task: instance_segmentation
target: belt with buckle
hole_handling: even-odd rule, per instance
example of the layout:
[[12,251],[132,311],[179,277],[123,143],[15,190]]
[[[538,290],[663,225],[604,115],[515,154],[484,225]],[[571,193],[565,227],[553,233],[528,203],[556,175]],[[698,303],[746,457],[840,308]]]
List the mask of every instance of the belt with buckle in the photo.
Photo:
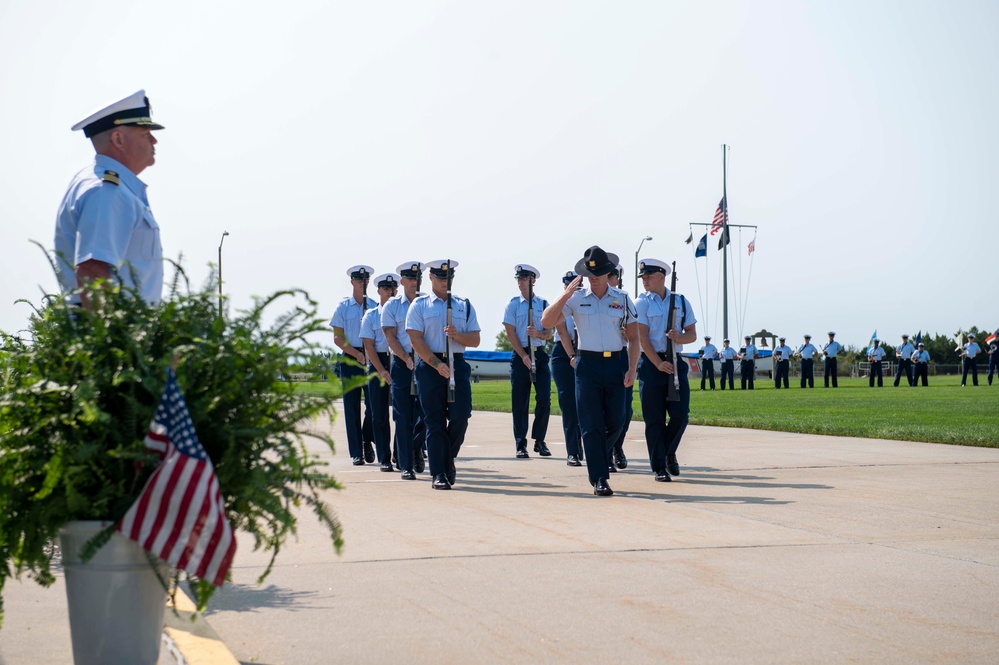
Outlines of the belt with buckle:
[[576,353],[585,357],[606,358],[617,358],[621,356],[623,352],[622,350],[614,351],[596,351],[580,350]]

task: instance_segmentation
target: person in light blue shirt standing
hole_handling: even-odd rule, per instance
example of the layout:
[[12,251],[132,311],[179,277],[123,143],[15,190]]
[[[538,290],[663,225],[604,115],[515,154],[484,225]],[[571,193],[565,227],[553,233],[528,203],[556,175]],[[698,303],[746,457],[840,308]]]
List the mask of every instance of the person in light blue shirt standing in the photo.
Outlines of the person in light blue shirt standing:
[[924,344],[920,342],[917,346],[917,350],[913,353],[912,358],[914,365],[915,373],[913,386],[919,385],[921,379],[921,385],[924,387],[928,386],[928,364],[930,361],[930,356],[929,352],[925,350]]
[[968,374],[970,369],[973,380],[973,385],[978,387],[977,362],[977,356],[982,350],[975,341],[975,335],[969,333],[967,336],[968,342],[964,345],[962,350],[963,362],[963,369],[961,387],[965,386]]
[[811,336],[806,334],[804,337],[804,342],[796,352],[796,355],[801,358],[801,370],[800,387],[805,388],[807,382],[807,387],[814,388],[814,356],[818,353],[818,349],[811,343]]
[[[689,418],[690,389],[687,373],[687,365],[681,354],[684,343],[692,343],[697,340],[696,317],[688,300],[680,294],[674,294],[667,288],[665,279],[671,272],[670,266],[662,260],[647,258],[639,262],[639,271],[645,290],[636,302],[639,340],[643,353],[638,365],[639,391],[650,463],[657,482],[668,482],[680,473],[677,452]],[[671,402],[668,398],[670,384],[677,386],[678,399]],[[673,304],[673,326],[669,326],[669,312],[671,296],[675,296]],[[667,356],[667,339],[673,340],[673,357]]]
[[137,176],[155,162],[155,147],[158,142],[151,132],[164,128],[151,120],[151,108],[145,92],[141,90],[95,112],[72,127],[73,131],[82,130],[92,143],[96,153],[94,163],[76,175],[70,184],[58,211],[54,239],[57,273],[61,288],[71,305],[91,306],[86,296],[74,292],[81,286],[95,280],[119,280],[124,286],[135,288],[142,300],[155,305],[162,299],[163,271],[160,231],[149,204],[145,184]]
[[988,361],[988,372],[987,377],[988,385],[992,386],[993,378],[993,374],[999,371],[999,330],[985,340],[987,349]]
[[727,376],[729,383],[729,389],[734,391],[734,362],[738,352],[730,346],[730,339],[723,339],[723,347],[719,353],[721,361],[721,377],[720,386],[721,390],[725,390],[725,382]]
[[425,471],[424,451],[426,438],[414,374],[416,359],[410,338],[406,330],[406,318],[411,304],[419,295],[424,263],[417,261],[410,261],[397,266],[403,292],[389,300],[382,309],[381,318],[382,329],[392,355],[390,370],[393,418],[395,424],[396,456],[403,480],[415,480],[416,474]]
[[916,349],[914,345],[909,342],[909,336],[903,333],[902,338],[903,344],[896,349],[896,354],[897,368],[895,373],[894,386],[898,388],[901,378],[904,372],[909,386],[914,386],[914,381],[911,358]]
[[835,332],[828,332],[829,341],[823,347],[823,353],[825,354],[824,371],[824,387],[828,388],[831,380],[833,388],[838,387],[838,379],[837,356],[842,350],[842,345],[835,340]]
[[[342,355],[337,365],[337,372],[344,384],[351,378],[365,375],[366,369],[366,359],[360,334],[361,321],[366,311],[379,305],[366,295],[367,286],[373,272],[373,267],[359,264],[351,267],[346,272],[350,280],[353,294],[340,301],[329,324],[334,329],[334,344],[341,349]],[[372,445],[373,435],[370,422],[371,413],[368,383],[362,387],[347,391],[343,396],[344,419],[350,457],[354,466],[375,462],[375,452]],[[365,416],[362,422],[361,409],[362,397],[365,404]]]
[[701,359],[701,383],[700,388],[702,391],[706,389],[706,381],[709,381],[710,390],[715,390],[714,360],[718,355],[717,349],[711,342],[711,336],[704,336],[705,345],[701,347],[698,354]]
[[[444,259],[426,263],[431,279],[431,292],[417,298],[410,307],[406,319],[406,329],[419,360],[415,369],[420,403],[424,419],[433,490],[450,490],[456,481],[456,460],[464,440],[472,410],[472,400],[470,382],[471,369],[464,357],[465,348],[476,348],[480,342],[480,328],[474,308],[469,301],[453,294],[450,287],[458,262]],[[448,325],[449,301],[451,321]],[[453,393],[453,402],[448,399]]]
[[[555,326],[555,343],[551,357],[551,371],[556,390],[562,417],[563,430],[566,444],[566,465],[579,467],[584,456],[578,418],[575,391],[575,366],[577,353],[575,324],[571,315]],[[566,287],[578,276],[574,271],[567,271],[562,278],[562,284]]]
[[875,337],[872,341],[872,346],[868,350],[868,360],[870,364],[869,386],[874,387],[876,377],[878,387],[883,387],[883,367],[882,365],[883,359],[886,355],[884,348],[880,346],[880,340]]
[[520,294],[510,300],[505,310],[503,320],[505,334],[513,350],[511,358],[511,394],[513,429],[516,458],[528,458],[527,442],[530,396],[533,386],[535,397],[535,410],[531,436],[534,441],[534,451],[544,457],[552,456],[545,441],[550,416],[551,396],[551,373],[548,356],[545,350],[545,342],[552,337],[553,330],[540,328],[540,319],[548,303],[532,291],[541,271],[528,264],[519,264],[514,268]]
[[[559,298],[545,309],[542,321],[543,328],[553,328],[568,316],[573,316],[578,338],[576,374],[576,390],[577,406],[590,483],[598,496],[612,496],[613,492],[608,483],[608,460],[625,420],[625,396],[627,387],[633,384],[636,376],[639,350],[635,305],[624,291],[609,286],[608,276],[619,262],[618,257],[597,246],[590,246],[575,267],[578,277],[573,280]],[[577,290],[583,276],[588,279],[589,288]],[[627,336],[627,345],[622,338],[622,328]]]
[[739,359],[740,357],[741,387],[742,391],[746,389],[754,390],[755,369],[755,359],[758,355],[756,346],[752,342],[752,337],[748,335],[744,337],[745,346],[740,350]]
[[791,347],[785,345],[785,337],[779,337],[779,346],[774,348],[773,353],[774,373],[775,389],[780,389],[782,384],[785,389],[789,389],[789,368],[792,351]]
[[371,419],[374,442],[378,461],[383,472],[390,472],[394,469],[391,461],[392,453],[392,438],[389,414],[391,399],[391,376],[389,370],[389,347],[381,325],[381,313],[388,300],[395,296],[399,283],[399,275],[392,273],[384,273],[374,278],[379,297],[379,306],[368,310],[362,319],[360,335],[368,361],[368,371],[375,376],[368,383],[372,415]]

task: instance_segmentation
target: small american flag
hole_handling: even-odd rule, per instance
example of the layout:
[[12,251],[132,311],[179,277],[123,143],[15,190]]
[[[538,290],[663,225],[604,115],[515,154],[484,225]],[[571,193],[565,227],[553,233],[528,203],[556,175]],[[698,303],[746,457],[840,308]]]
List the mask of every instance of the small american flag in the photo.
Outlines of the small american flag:
[[712,236],[722,229],[724,224],[727,223],[727,206],[725,197],[723,197],[720,202],[714,216],[710,233]]
[[236,543],[231,526],[226,516],[218,481],[209,457],[198,440],[174,372],[170,368],[165,387],[145,441],[146,449],[162,454],[162,461],[153,473],[139,497],[116,527],[122,534],[135,541],[146,550],[170,564],[217,586],[222,585],[235,554]]
[[754,253],[755,249],[755,239],[751,240],[748,246],[748,255],[751,255],[750,256]]

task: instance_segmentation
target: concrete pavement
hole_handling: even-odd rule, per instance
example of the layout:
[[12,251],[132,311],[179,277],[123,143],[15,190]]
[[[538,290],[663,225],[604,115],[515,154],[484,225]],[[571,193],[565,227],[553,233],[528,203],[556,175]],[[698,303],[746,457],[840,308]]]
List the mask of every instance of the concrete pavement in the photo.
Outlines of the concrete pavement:
[[[234,569],[234,583],[217,594],[205,618],[241,663],[417,663],[703,662],[993,662],[999,652],[999,450],[706,427],[689,427],[680,451],[681,476],[669,484],[655,483],[648,467],[641,423],[633,422],[626,446],[631,465],[610,478],[615,497],[593,497],[584,469],[565,466],[559,418],[553,418],[548,439],[554,457],[515,460],[509,415],[475,412],[459,462],[457,484],[451,492],[431,491],[427,474],[408,482],[372,466],[351,467],[340,421],[333,428],[341,449],[331,463],[345,489],[329,497],[344,524],[346,547],[338,558],[310,515],[302,515],[298,541],[288,545],[262,587],[255,583],[268,558],[242,538]],[[66,604],[56,591],[14,591],[14,582],[6,592],[7,624],[0,634],[0,660],[11,663],[69,661],[22,659],[25,630],[40,653],[69,634],[57,612],[36,612],[38,605]],[[14,618],[34,616],[29,627]]]

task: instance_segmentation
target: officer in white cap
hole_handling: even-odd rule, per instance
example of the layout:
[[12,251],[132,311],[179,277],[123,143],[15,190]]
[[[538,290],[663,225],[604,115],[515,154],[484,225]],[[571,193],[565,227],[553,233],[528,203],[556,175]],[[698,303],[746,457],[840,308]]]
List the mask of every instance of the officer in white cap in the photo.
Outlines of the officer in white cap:
[[963,368],[961,387],[965,386],[968,374],[970,369],[973,379],[973,385],[978,387],[977,360],[977,355],[981,352],[981,348],[975,341],[975,335],[970,332],[967,336],[968,342],[962,346]]
[[[446,259],[427,262],[431,280],[431,292],[417,298],[411,305],[406,318],[406,329],[419,360],[415,369],[421,408],[423,412],[433,490],[450,490],[456,480],[455,461],[464,439],[472,409],[470,379],[471,369],[464,357],[465,348],[476,348],[480,342],[480,328],[475,311],[470,302],[451,293],[451,284],[458,262]],[[453,384],[454,401],[449,403],[449,393]],[[451,312],[451,325],[447,324],[449,308]]]
[[377,307],[368,309],[362,319],[360,335],[368,362],[368,371],[378,377],[371,380],[368,387],[370,400],[372,432],[378,461],[382,472],[390,472],[394,469],[391,462],[392,452],[392,437],[389,416],[391,397],[389,362],[389,347],[381,325],[381,313],[388,300],[395,296],[399,285],[400,276],[395,273],[383,273],[374,278],[380,302]]
[[782,382],[785,389],[789,388],[789,361],[792,354],[792,349],[785,344],[786,338],[780,337],[778,346],[773,349],[774,374],[775,388],[780,390]]
[[[611,456],[607,469],[611,472],[627,468],[628,462],[623,446],[626,437],[633,417],[634,383],[626,389],[625,402],[625,417],[624,424],[614,444]],[[618,262],[614,269],[608,276],[608,283],[610,287],[619,289],[627,294],[627,290],[623,286],[623,266]],[[626,345],[628,342],[626,332],[622,328],[622,338]]]
[[[625,292],[609,286],[608,277],[618,262],[618,257],[597,246],[591,246],[574,268],[578,275],[559,298],[545,309],[541,325],[546,328],[555,327],[569,315],[573,316],[578,338],[576,373],[576,389],[578,413],[590,482],[597,496],[611,496],[613,492],[608,483],[608,461],[625,419],[625,389],[635,381],[639,352],[636,313],[633,303]],[[577,290],[583,276],[588,278],[589,288]],[[622,338],[622,327],[629,338],[627,346]]]
[[516,453],[516,458],[528,458],[527,441],[530,394],[533,385],[535,397],[534,421],[531,430],[531,437],[534,441],[534,451],[545,457],[552,455],[545,441],[550,416],[551,396],[551,373],[548,356],[545,350],[545,342],[553,336],[553,330],[541,328],[540,319],[548,302],[534,294],[534,286],[541,273],[536,267],[525,263],[515,265],[515,274],[520,294],[511,299],[505,309],[503,321],[506,336],[513,349],[511,360],[512,416]]
[[706,381],[708,381],[711,390],[715,390],[714,360],[718,354],[717,348],[711,342],[712,336],[704,336],[704,340],[705,344],[699,349],[698,354],[701,359],[701,384],[700,388],[702,391],[706,389]]
[[744,337],[745,344],[740,350],[739,358],[740,358],[741,385],[740,386],[742,390],[748,389],[754,391],[755,375],[755,359],[758,354],[756,346],[752,342],[752,337],[748,335]]
[[814,388],[814,356],[818,353],[818,349],[811,342],[811,335],[807,334],[804,337],[804,343],[796,350],[796,355],[801,358],[801,368],[800,387],[805,388],[807,382],[807,387]]
[[868,349],[867,354],[870,365],[869,386],[873,387],[875,383],[875,376],[877,380],[878,387],[883,387],[883,368],[882,364],[883,360],[886,355],[884,348],[880,346],[880,339],[874,338],[871,345]]
[[[645,291],[636,302],[639,340],[643,354],[638,366],[639,386],[650,464],[657,482],[668,482],[680,472],[676,453],[689,419],[690,390],[687,364],[681,356],[683,344],[697,342],[696,317],[688,300],[679,293],[673,294],[664,282],[672,270],[667,263],[659,259],[647,258],[639,261],[639,272]],[[669,384],[673,382],[677,379],[679,400],[668,401]],[[666,354],[668,339],[673,341],[673,358]],[[671,299],[674,313],[673,326],[668,325]]]
[[[96,153],[94,162],[74,177],[61,203],[57,217],[54,242],[60,286],[65,293],[70,293],[86,282],[98,279],[117,279],[124,285],[135,289],[145,301],[154,304],[161,300],[163,279],[162,250],[159,227],[150,208],[145,185],[137,176],[155,162],[155,147],[157,140],[151,132],[164,127],[152,121],[149,101],[142,90],[93,113],[73,126],[72,131],[82,130],[91,141]],[[89,306],[85,296],[70,295],[69,302]]]
[[[345,385],[351,378],[366,375],[366,358],[360,333],[361,322],[366,312],[379,305],[366,294],[369,282],[373,274],[373,267],[360,264],[351,267],[345,272],[351,281],[352,295],[340,301],[329,324],[334,330],[334,342],[342,351],[341,360],[354,362],[338,362],[337,372]],[[364,384],[363,388],[350,390],[343,395],[344,420],[348,443],[349,454],[354,465],[361,465],[375,462],[375,452],[372,444],[373,434],[370,423],[371,407],[368,384]],[[365,416],[362,424],[361,409],[362,396],[365,404]]]
[[[555,343],[551,357],[551,371],[553,380],[556,386],[557,395],[562,416],[563,431],[566,444],[567,466],[580,466],[584,456],[578,418],[575,389],[575,367],[577,351],[577,338],[573,317],[569,315],[555,327]],[[569,286],[578,275],[570,270],[562,275],[563,286]]]
[[738,352],[730,346],[730,340],[726,337],[723,341],[723,348],[719,351],[719,355],[721,363],[721,370],[720,389],[725,390],[726,377],[729,383],[729,390],[734,390],[734,362]]
[[416,359],[409,335],[406,330],[406,317],[412,303],[419,295],[424,265],[421,261],[409,261],[399,265],[396,269],[399,273],[402,292],[387,302],[381,311],[381,325],[392,355],[390,371],[393,413],[397,446],[397,461],[404,480],[414,480],[417,474],[425,470],[424,450],[425,446],[425,431],[417,394],[414,372]]
[[828,388],[831,380],[833,389],[838,387],[838,379],[837,356],[843,349],[842,345],[835,340],[835,332],[831,331],[828,334],[829,340],[823,347],[823,352],[825,356],[824,369],[824,387]]
[[912,366],[912,354],[916,351],[916,347],[910,342],[908,334],[902,334],[902,344],[895,351],[897,363],[897,368],[895,374],[894,386],[898,388],[903,372],[910,387],[914,385],[914,380]]
[[928,364],[930,360],[930,355],[921,341],[917,345],[917,350],[913,353],[912,358],[915,367],[914,386],[918,385],[921,379],[921,386],[928,387]]

